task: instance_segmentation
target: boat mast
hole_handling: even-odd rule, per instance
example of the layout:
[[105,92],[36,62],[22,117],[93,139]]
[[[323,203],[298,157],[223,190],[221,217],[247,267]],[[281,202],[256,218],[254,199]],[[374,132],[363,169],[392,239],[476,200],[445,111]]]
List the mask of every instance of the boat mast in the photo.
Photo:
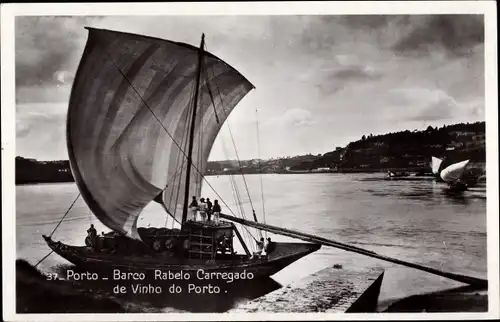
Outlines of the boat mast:
[[196,111],[198,103],[199,89],[202,70],[203,56],[205,36],[203,32],[202,35],[200,46],[198,53],[198,65],[193,107],[191,122],[189,141],[189,146],[187,160],[187,166],[185,188],[184,201],[182,217],[181,226],[187,221],[187,217],[189,197],[189,191],[190,179],[192,163],[192,156],[194,137],[194,133],[196,117]]

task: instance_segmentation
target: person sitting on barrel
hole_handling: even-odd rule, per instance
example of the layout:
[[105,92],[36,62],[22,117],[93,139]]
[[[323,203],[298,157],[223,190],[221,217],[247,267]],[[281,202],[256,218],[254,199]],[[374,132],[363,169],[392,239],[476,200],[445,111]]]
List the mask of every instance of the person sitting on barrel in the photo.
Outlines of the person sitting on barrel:
[[224,248],[228,250],[231,255],[233,255],[235,254],[233,246],[231,240],[231,238],[226,235],[225,234],[223,238]]

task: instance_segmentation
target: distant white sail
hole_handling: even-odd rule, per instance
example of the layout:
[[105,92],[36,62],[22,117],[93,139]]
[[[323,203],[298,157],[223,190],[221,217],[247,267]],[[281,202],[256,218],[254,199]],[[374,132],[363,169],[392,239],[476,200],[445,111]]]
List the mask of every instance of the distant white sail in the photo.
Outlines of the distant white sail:
[[434,174],[438,174],[439,170],[440,167],[443,161],[442,159],[437,158],[433,156],[432,159],[432,173]]
[[450,182],[457,181],[460,179],[464,172],[466,167],[468,164],[470,160],[466,160],[461,162],[455,163],[449,166],[442,170],[440,175],[442,179],[446,182]]

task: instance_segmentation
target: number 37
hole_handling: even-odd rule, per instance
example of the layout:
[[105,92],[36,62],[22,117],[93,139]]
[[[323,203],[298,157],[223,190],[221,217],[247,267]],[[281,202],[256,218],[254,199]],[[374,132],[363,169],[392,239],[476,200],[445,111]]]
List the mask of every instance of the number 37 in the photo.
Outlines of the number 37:
[[57,280],[58,274],[56,273],[48,273],[46,274],[47,280]]

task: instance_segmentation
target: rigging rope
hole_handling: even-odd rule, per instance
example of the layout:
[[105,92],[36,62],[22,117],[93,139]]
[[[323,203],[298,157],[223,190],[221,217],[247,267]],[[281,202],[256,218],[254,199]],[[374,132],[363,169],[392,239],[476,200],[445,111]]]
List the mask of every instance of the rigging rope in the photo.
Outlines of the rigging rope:
[[[229,175],[230,179],[231,187],[233,189],[231,189],[234,201],[237,206],[237,210],[238,210],[241,217],[243,217],[243,215],[241,212],[241,207],[238,207],[238,198],[236,193],[236,189],[234,188],[234,184],[235,184],[233,180],[232,175]],[[248,243],[248,241],[251,241],[248,232],[248,230],[244,229],[241,234],[243,239],[245,243]]]
[[[182,180],[182,176],[183,172],[182,169],[184,165],[187,161],[187,156],[183,160],[180,154],[178,154],[178,160],[182,159],[182,161],[181,170],[177,187],[177,192],[175,200],[175,208],[173,217],[175,218],[175,216],[177,212],[177,207],[179,200],[181,190]],[[181,139],[181,143],[184,147],[184,151],[186,150],[188,143],[188,137],[189,139],[188,131],[189,127],[186,127],[186,131],[183,132],[183,135]],[[184,121],[184,124],[188,124],[188,120],[189,120],[193,111],[194,105],[194,103],[192,107],[186,114],[186,117]],[[191,88],[191,102],[193,102],[193,99],[195,91],[195,85],[193,84]],[[170,203],[172,202],[174,190],[172,188]],[[186,168],[187,170],[187,165]],[[173,223],[172,226],[173,228]]]
[[[72,208],[80,196],[81,195],[79,192],[77,196],[65,213],[51,233],[50,232],[49,238],[52,237],[57,228],[58,228],[66,216]],[[35,268],[44,260],[51,254],[53,253],[53,250],[52,250],[34,265]]]
[[[182,154],[187,158],[187,154],[185,152],[169,132],[162,123],[153,111],[149,105],[140,94],[123,72],[120,68],[112,58],[108,51],[106,50],[107,55],[110,60],[120,73],[124,79],[128,82],[129,86],[131,87],[141,100],[144,105],[150,112],[166,133],[177,147]],[[201,175],[202,175],[202,179],[206,182],[213,191],[224,204],[233,215],[234,213],[228,206],[225,202],[210,184],[204,177],[199,169],[192,163],[193,168]]]
[[58,223],[49,236],[51,238],[55,231],[59,226],[62,222],[63,220],[72,208],[80,196],[82,194],[78,193],[77,197],[75,199]]
[[[233,195],[234,200],[238,210],[239,211],[242,218],[246,219],[244,209],[241,203],[241,198],[237,184],[233,175],[229,174],[230,181],[232,189]],[[226,157],[227,160],[228,158],[228,153],[226,144],[224,140],[222,140],[222,145],[223,151]],[[246,236],[251,242],[250,237],[255,240],[255,238],[250,232],[247,227],[242,226],[246,229],[245,230],[248,235]]]
[[[182,154],[187,158],[187,154],[186,153],[165,127],[145,100],[125,74],[112,58],[109,51],[105,50],[106,55],[117,69],[122,76],[133,90],[138,96],[144,105],[150,112],[166,133],[177,147]],[[198,174],[200,174],[202,179],[206,182],[209,187],[216,195],[232,214],[235,215],[233,211],[227,204],[203,175],[199,169],[193,164],[192,165],[193,167]],[[217,86],[217,88],[220,97],[220,91]],[[222,104],[222,98],[221,101]],[[233,142],[234,145],[234,139]],[[247,189],[248,192],[248,186]]]
[[[259,125],[258,110],[256,107],[255,112],[256,110],[256,125],[257,139],[258,157],[258,161],[260,176],[261,196],[262,204],[263,222],[266,223],[265,212],[265,203],[264,196],[263,181],[262,174],[261,157],[260,144]],[[267,231],[264,232],[266,239],[267,237]]]
[[[254,210],[254,209],[251,197],[249,191],[245,176],[244,176],[242,168],[241,163],[233,136],[228,121],[226,121],[226,124],[228,128],[233,145],[236,156],[238,162],[238,166],[243,179],[249,200],[252,210]],[[214,78],[214,81],[215,87],[218,93],[222,111],[224,112],[224,116],[227,120],[228,116],[226,112],[219,88],[219,87],[216,80],[215,82],[215,73],[213,70],[213,66],[211,66],[210,69]],[[214,107],[215,109],[215,105],[214,103]],[[206,44],[205,47],[206,49]]]
[[35,264],[34,267],[35,268],[44,260],[55,251],[51,250],[50,252]]
[[[198,149],[198,158],[197,160],[198,164],[198,168],[199,166],[203,171],[202,167],[203,145],[202,146],[203,138],[203,131],[200,130],[199,132]],[[198,188],[199,185],[200,192],[201,194],[201,180],[196,180],[196,184]],[[202,122],[203,121],[202,118],[201,113],[199,113],[200,123],[200,127],[201,129],[203,125]]]
[[[175,205],[174,210],[172,216],[169,212],[166,205],[164,205],[167,214],[166,215],[165,228],[167,225],[167,221],[170,216],[173,219],[172,224],[172,229],[174,224],[174,219],[177,212],[177,206],[179,197],[181,182],[183,171],[182,171],[185,163],[187,160],[181,157],[181,154],[178,154],[176,160],[176,165],[177,169],[173,176],[167,183],[165,189],[167,188],[170,183],[175,184],[176,180],[179,179],[177,185],[177,189],[171,189],[171,192],[169,202],[169,210],[172,206],[174,191],[177,190],[175,201]],[[185,141],[187,132],[183,132],[183,135],[181,139],[181,145],[184,144],[184,148],[186,148],[187,140]],[[186,117],[185,121],[186,125],[189,118],[189,113],[186,113]],[[193,87],[191,91],[193,93]],[[164,204],[164,199],[163,202]]]

